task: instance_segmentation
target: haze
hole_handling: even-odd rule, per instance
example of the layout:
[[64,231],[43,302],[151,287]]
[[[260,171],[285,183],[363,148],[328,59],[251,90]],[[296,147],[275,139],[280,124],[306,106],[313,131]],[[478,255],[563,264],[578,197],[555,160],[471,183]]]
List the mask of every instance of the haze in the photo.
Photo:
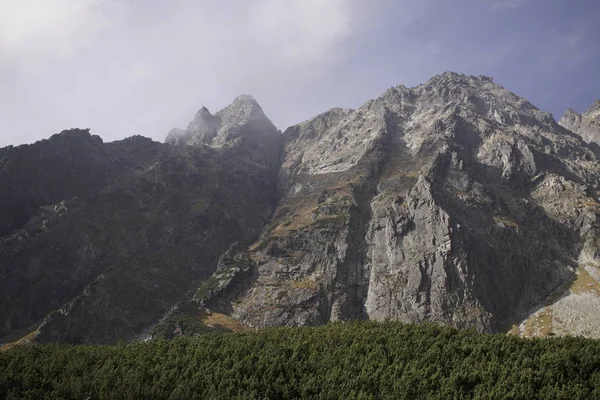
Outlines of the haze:
[[33,142],[72,127],[88,128],[108,141],[139,134],[161,141],[172,127],[184,127],[203,104],[214,113],[242,93],[252,94],[280,130],[336,106],[356,107],[382,93],[386,88],[402,83],[411,87],[444,70],[493,76],[497,82],[559,117],[569,107],[584,112],[600,95],[600,45],[600,4],[595,0],[367,0],[234,0],[224,1],[194,0],[0,0],[0,146]]

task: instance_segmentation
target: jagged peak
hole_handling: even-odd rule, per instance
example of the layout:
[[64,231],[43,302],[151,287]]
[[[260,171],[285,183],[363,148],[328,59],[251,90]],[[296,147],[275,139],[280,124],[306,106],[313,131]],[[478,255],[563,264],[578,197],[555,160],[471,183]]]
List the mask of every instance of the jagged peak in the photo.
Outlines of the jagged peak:
[[79,128],[73,128],[65,130],[64,130],[52,136],[59,135],[63,136],[80,137],[89,137],[91,136],[90,129],[88,128],[83,129]]
[[197,111],[195,118],[202,118],[209,117],[213,116],[210,112],[207,107],[203,106]]
[[424,85],[438,84],[442,83],[454,83],[469,82],[473,83],[484,82],[493,82],[493,78],[488,76],[482,75],[469,75],[461,73],[450,71],[446,71],[442,73],[435,75],[428,80]]
[[234,99],[232,103],[215,114],[221,118],[224,125],[228,125],[245,123],[251,121],[267,121],[268,119],[259,103],[251,95],[243,94]]
[[252,95],[246,94],[241,94],[234,99],[232,103],[233,104],[247,103],[249,104],[258,105],[258,103]]
[[271,131],[277,131],[275,127],[265,114],[262,108],[252,95],[244,94],[238,96],[227,106],[213,114],[204,106],[199,109],[186,129],[175,128],[170,131],[165,141],[166,143],[182,145],[194,145],[200,143],[207,145],[216,145],[227,139],[217,137],[232,127],[250,124],[254,126]]
[[[489,93],[497,96],[502,92],[510,93],[514,95],[513,100],[521,99],[524,104],[528,102],[518,96],[507,90],[502,86],[494,82],[493,78],[483,75],[470,75],[454,72],[446,72],[435,75],[425,82],[409,89],[410,92],[417,95],[426,92],[439,92],[440,94],[448,90],[459,89],[462,93],[471,92],[474,94],[484,93]],[[399,85],[394,88],[404,92],[403,85]]]
[[207,108],[203,106],[198,111],[195,115],[193,119],[188,126],[188,131],[209,130],[214,130],[219,122],[219,118],[211,113]]
[[586,112],[587,113],[593,112],[600,111],[600,99],[597,99],[592,105]]
[[47,140],[54,141],[58,140],[77,141],[86,141],[103,142],[99,135],[95,135],[90,133],[90,128],[81,129],[79,128],[71,128],[73,129],[64,130],[59,133],[53,135],[48,139],[43,139],[42,142]]
[[217,114],[221,114],[229,110],[245,110],[260,111],[262,114],[262,109],[258,102],[254,98],[253,96],[246,94],[242,94],[235,98],[230,105],[219,111]]
[[572,116],[579,117],[582,115],[576,111],[572,108],[568,108],[563,115],[562,118],[570,117]]
[[137,135],[130,136],[123,139],[117,140],[108,143],[106,144],[113,145],[117,145],[121,144],[139,146],[148,146],[152,145],[156,143],[153,139],[138,134]]

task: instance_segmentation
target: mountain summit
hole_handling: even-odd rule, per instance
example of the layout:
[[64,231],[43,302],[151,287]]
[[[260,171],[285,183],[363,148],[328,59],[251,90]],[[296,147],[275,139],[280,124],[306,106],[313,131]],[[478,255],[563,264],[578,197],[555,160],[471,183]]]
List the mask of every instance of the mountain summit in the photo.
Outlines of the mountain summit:
[[206,107],[201,108],[185,130],[177,128],[172,129],[165,139],[166,144],[196,146],[200,145],[221,146],[231,142],[242,135],[257,136],[265,136],[260,139],[276,141],[277,130],[271,121],[267,118],[258,102],[250,95],[240,95],[230,105],[212,115]]
[[395,86],[357,109],[334,108],[279,133],[253,98],[244,94],[215,114],[202,107],[186,129],[172,129],[163,145],[141,137],[110,143],[84,133],[76,146],[69,131],[32,145],[0,149],[0,210],[15,210],[1,216],[0,256],[0,336],[8,341],[28,334],[40,341],[102,342],[276,326],[316,325],[353,319],[427,321],[490,332],[509,332],[525,336],[579,334],[600,338],[600,223],[600,168],[596,142],[600,134],[596,119],[597,104],[579,117],[573,111],[558,122],[550,115],[486,77],[446,72],[416,87]]

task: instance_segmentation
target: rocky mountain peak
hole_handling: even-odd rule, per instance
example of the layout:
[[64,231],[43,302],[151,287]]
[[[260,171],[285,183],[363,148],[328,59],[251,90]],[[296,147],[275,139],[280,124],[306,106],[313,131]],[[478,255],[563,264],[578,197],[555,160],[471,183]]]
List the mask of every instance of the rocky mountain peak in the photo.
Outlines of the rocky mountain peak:
[[231,104],[222,110],[220,110],[217,114],[222,120],[224,125],[236,125],[246,123],[252,121],[256,122],[257,121],[270,122],[259,104],[251,95],[244,94],[235,98]]
[[204,106],[202,106],[198,111],[195,116],[194,119],[197,120],[203,120],[212,118],[213,116],[208,109]]
[[501,109],[505,112],[514,112],[531,116],[532,112],[540,111],[526,100],[507,90],[499,84],[494,83],[492,78],[485,76],[474,76],[451,72],[446,72],[431,78],[425,83],[414,88],[415,92],[427,102],[443,102],[456,104],[481,115],[487,114],[495,109]]
[[565,115],[572,115],[570,114],[581,115],[572,108],[569,108],[565,111]]
[[254,98],[252,95],[246,94],[241,94],[233,100],[232,104],[246,104],[260,107],[258,103]]
[[440,74],[434,76],[427,81],[424,85],[440,84],[444,85],[453,84],[475,84],[485,82],[493,82],[493,79],[494,78],[482,75],[477,76],[473,75],[469,75],[450,71],[447,71]]
[[562,116],[560,120],[560,124],[568,128],[569,129],[571,129],[572,125],[572,124],[581,122],[582,115],[573,109],[569,107],[565,112],[563,116]]
[[592,105],[585,113],[585,114],[591,118],[593,118],[600,119],[600,99],[595,101]]
[[165,141],[167,144],[194,146],[202,145],[215,146],[223,146],[242,136],[252,136],[251,131],[268,132],[269,135],[275,135],[277,130],[270,120],[266,117],[262,108],[252,96],[245,94],[235,98],[232,103],[213,115],[206,107],[202,107],[197,113],[186,129],[175,128],[170,131]]
[[294,163],[289,166],[304,172],[321,173],[341,171],[352,167],[381,140],[393,130],[401,135],[410,151],[417,152],[424,146],[430,146],[432,141],[443,142],[454,136],[462,136],[461,140],[466,141],[467,136],[453,128],[460,120],[478,127],[477,134],[468,136],[469,143],[474,145],[501,131],[504,136],[514,141],[555,142],[563,140],[556,130],[556,123],[551,114],[539,110],[529,102],[497,84],[487,76],[472,76],[451,72],[447,72],[436,76],[424,83],[411,88],[401,85],[386,90],[379,98],[368,101],[358,109],[339,112],[334,109],[289,129],[286,136],[296,139],[292,148],[291,143],[289,151],[298,154],[289,160],[302,160],[301,164]]
[[90,134],[90,129],[82,129],[74,128],[72,129],[64,130],[59,133],[52,135],[49,140],[62,141],[81,142],[81,143],[90,141],[97,142],[99,141],[102,142],[102,140],[99,136]]
[[170,131],[179,134],[179,137],[188,137],[188,141],[196,140],[198,144],[210,144],[211,140],[216,136],[220,123],[220,117],[212,115],[206,107],[202,107],[196,114],[194,118],[190,123],[186,131]]

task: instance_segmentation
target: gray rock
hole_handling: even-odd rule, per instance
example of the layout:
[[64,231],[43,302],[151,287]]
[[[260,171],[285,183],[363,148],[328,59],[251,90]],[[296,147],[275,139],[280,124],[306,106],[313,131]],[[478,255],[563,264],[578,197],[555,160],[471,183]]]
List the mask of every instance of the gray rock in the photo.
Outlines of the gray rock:
[[600,145],[600,100],[597,100],[589,109],[582,114],[578,113],[572,109],[568,109],[559,122],[560,125],[578,134],[587,142],[592,142]]

